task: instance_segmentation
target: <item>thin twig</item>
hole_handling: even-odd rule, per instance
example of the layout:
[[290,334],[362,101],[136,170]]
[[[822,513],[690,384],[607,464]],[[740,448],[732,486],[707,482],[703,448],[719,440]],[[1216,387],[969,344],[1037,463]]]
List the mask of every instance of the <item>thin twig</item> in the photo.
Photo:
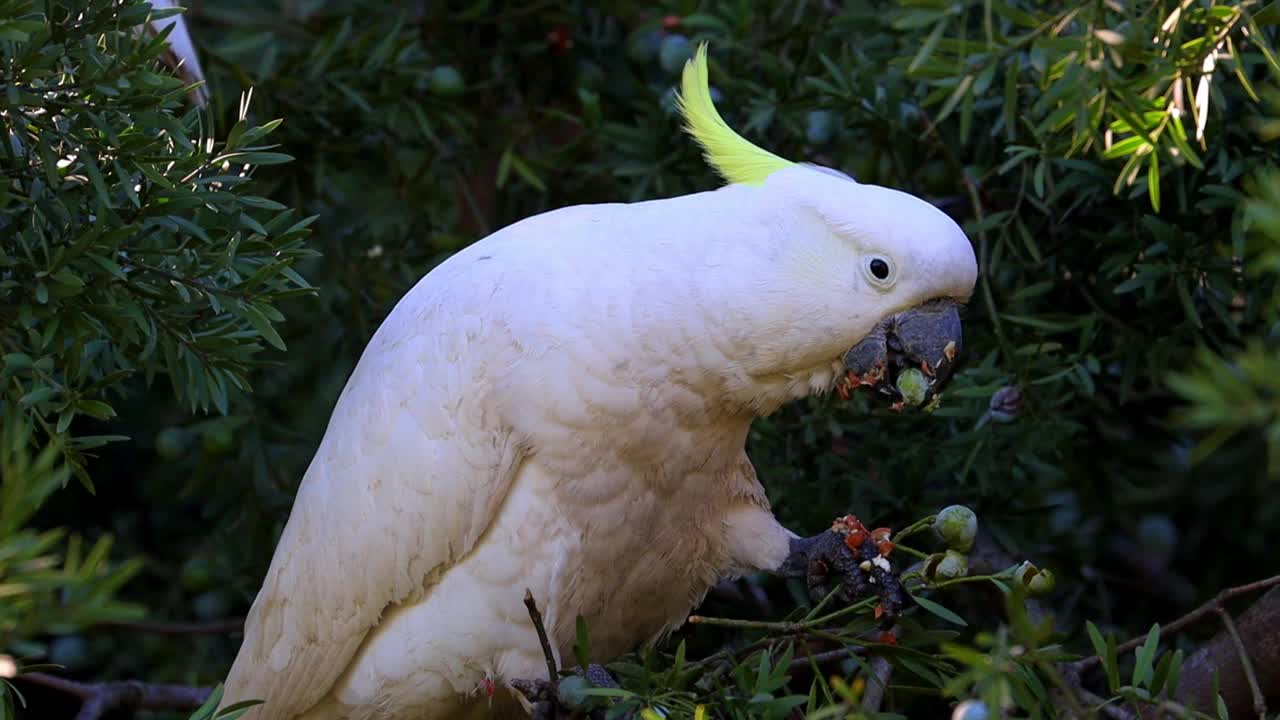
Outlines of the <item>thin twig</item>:
[[531,591],[527,587],[523,602],[527,608],[541,644],[548,672],[548,680],[554,688],[558,682],[557,663],[540,613]]
[[97,720],[114,709],[164,711],[162,710],[189,711],[199,707],[210,695],[212,688],[165,684],[152,684],[133,681],[98,683],[83,683],[44,673],[33,672],[19,675],[15,680],[42,686],[77,697],[81,700],[81,707],[74,720]]
[[[1225,603],[1237,597],[1280,585],[1280,575],[1223,590],[1216,596],[1199,607],[1160,628],[1159,637],[1163,639],[1179,632],[1183,629],[1202,620],[1222,608]],[[1117,657],[1138,648],[1147,638],[1142,635],[1120,645],[1116,649]],[[1094,655],[1080,660],[1073,664],[1074,669],[1082,671],[1100,663],[1101,657]]]
[[688,624],[698,624],[743,629],[767,630],[784,634],[794,634],[802,632],[805,627],[805,623],[767,621],[745,620],[697,615],[690,615],[687,619]]
[[1266,702],[1250,657],[1231,615],[1225,609],[1218,607],[1217,612],[1224,626],[1236,648],[1242,668],[1249,685],[1252,696],[1254,709],[1260,720],[1266,720]]
[[1086,703],[1095,707],[1100,712],[1115,720],[1136,720],[1137,716],[1125,708],[1112,704],[1087,690],[1081,687],[1076,687],[1074,690],[1078,697]]
[[788,666],[788,670],[796,670],[809,667],[811,663],[818,665],[847,658],[857,654],[865,648],[852,646],[847,646],[835,650],[803,655],[792,660]]
[[870,676],[868,677],[861,704],[861,708],[864,713],[873,714],[879,711],[886,693],[889,680],[893,667],[890,661],[882,655],[875,655],[869,661]]

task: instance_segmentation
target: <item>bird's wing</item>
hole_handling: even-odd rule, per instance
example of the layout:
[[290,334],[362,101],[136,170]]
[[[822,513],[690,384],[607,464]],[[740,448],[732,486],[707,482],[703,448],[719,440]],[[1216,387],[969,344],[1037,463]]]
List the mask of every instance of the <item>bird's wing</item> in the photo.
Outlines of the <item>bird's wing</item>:
[[375,334],[337,403],[322,443],[304,478],[261,589],[247,618],[243,644],[227,680],[223,706],[248,698],[266,701],[244,720],[291,720],[317,703],[332,688],[386,608],[421,599],[441,575],[467,555],[490,524],[524,456],[518,440],[500,426],[490,390],[502,345],[510,335],[476,291],[461,290],[447,303],[430,296],[440,291],[419,286],[405,297]]

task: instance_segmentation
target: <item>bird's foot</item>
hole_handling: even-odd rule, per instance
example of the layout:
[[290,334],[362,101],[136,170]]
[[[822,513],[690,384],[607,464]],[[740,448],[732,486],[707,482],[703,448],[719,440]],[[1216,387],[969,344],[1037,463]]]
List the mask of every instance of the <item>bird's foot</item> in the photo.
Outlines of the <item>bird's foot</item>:
[[890,540],[891,532],[887,527],[868,531],[854,516],[845,516],[837,519],[830,530],[812,537],[792,540],[790,555],[777,572],[780,576],[805,578],[812,599],[817,602],[829,596],[839,584],[836,600],[849,604],[874,595],[880,599],[875,611],[876,617],[887,624],[893,621],[910,601],[888,559],[894,545]]
[[581,719],[602,720],[609,705],[606,698],[582,692],[591,688],[608,688],[617,689],[621,687],[606,669],[593,663],[584,670],[574,667],[572,675],[563,676],[555,686],[547,680],[512,680],[511,685],[527,699],[531,720],[577,720]]

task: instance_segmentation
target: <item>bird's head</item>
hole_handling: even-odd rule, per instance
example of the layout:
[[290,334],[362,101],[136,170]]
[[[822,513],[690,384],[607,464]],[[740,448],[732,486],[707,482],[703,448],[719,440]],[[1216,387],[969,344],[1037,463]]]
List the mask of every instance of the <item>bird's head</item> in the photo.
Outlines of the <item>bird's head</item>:
[[[969,298],[976,283],[977,265],[971,241],[950,217],[923,199],[889,188],[859,183],[840,172],[815,165],[792,163],[752,144],[730,129],[715,109],[709,91],[705,44],[685,66],[679,104],[689,133],[702,145],[708,162],[733,185],[754,186],[772,209],[768,271],[752,280],[764,301],[745,306],[755,332],[747,371],[757,375],[788,376],[810,384],[821,383],[843,391],[866,385],[897,401],[920,405],[931,399],[949,376],[962,345],[960,308]],[[913,390],[898,377],[905,369],[918,369],[924,386]]]

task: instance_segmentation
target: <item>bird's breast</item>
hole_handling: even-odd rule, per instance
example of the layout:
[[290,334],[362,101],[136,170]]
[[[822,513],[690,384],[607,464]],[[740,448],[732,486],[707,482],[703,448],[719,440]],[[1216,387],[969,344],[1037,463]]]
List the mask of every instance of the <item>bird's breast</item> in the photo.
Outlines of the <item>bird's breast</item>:
[[681,484],[655,483],[644,468],[620,462],[605,464],[584,475],[568,479],[533,458],[524,464],[500,515],[483,547],[494,558],[473,565],[485,584],[502,590],[502,615],[513,624],[531,628],[522,601],[525,587],[531,590],[543,611],[547,628],[564,659],[569,660],[579,614],[589,623],[593,651],[602,659],[612,658],[680,624],[711,586],[729,571],[731,563],[721,518],[728,502],[722,485],[733,468],[716,466],[691,471]]

